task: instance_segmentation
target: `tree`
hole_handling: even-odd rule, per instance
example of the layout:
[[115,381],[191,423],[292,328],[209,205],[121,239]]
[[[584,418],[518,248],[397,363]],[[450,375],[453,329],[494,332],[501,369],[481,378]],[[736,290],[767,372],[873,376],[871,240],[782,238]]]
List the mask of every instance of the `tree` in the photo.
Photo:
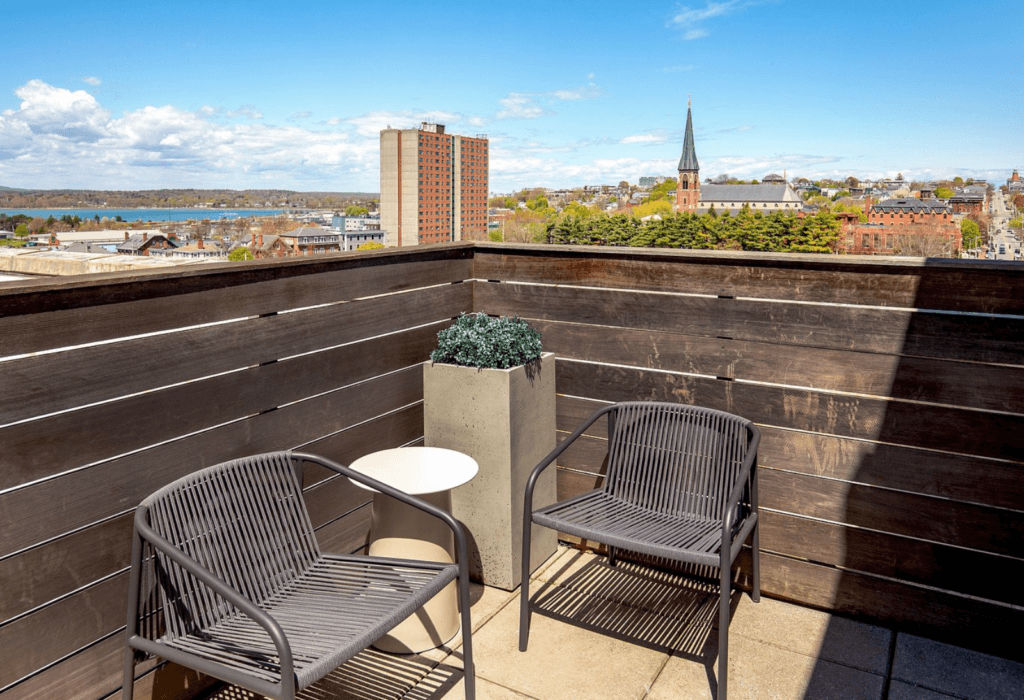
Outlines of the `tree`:
[[618,186],[620,190],[628,190],[629,186],[629,185],[628,181],[624,180],[620,182]]
[[670,200],[674,198],[677,185],[676,179],[667,179],[653,187],[650,194],[644,201],[649,202],[664,200]]
[[364,216],[368,214],[368,210],[367,208],[352,204],[346,207],[345,212],[346,216],[355,217]]
[[382,249],[386,246],[377,242],[371,241],[357,246],[357,250],[371,250]]
[[846,177],[845,183],[848,188],[855,188],[859,187],[860,183],[859,179],[852,176]]
[[248,248],[243,246],[236,248],[229,253],[228,260],[234,262],[254,259],[254,253]]
[[937,187],[934,193],[936,198],[943,199],[948,199],[954,196],[954,192],[948,187],[941,186]]
[[960,187],[964,185],[964,181],[962,177],[958,176],[956,176],[953,180],[953,184],[956,186]]
[[979,247],[981,244],[980,228],[976,222],[969,219],[964,219],[961,224],[962,242],[964,249],[973,249]]
[[14,232],[17,237],[23,238],[27,238],[29,235],[29,229],[25,223],[20,223],[22,224],[18,224]]

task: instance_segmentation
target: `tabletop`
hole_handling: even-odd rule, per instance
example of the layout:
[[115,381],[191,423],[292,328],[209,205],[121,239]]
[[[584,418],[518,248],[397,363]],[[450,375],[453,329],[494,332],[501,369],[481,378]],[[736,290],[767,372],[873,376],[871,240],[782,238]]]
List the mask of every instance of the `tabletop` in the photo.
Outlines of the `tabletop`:
[[[349,466],[353,470],[364,474],[412,495],[420,495],[449,490],[468,482],[477,474],[479,467],[474,459],[460,452],[443,448],[431,447],[403,447],[374,452],[358,459]],[[371,491],[375,489],[353,481],[358,487]]]

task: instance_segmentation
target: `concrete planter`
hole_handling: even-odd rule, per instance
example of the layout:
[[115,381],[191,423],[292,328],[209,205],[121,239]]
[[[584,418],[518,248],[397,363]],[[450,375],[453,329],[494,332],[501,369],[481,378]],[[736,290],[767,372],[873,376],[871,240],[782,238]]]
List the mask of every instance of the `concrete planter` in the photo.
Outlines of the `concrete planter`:
[[[471,572],[474,578],[495,587],[513,591],[520,583],[524,491],[531,470],[555,447],[555,354],[543,352],[540,367],[529,377],[524,366],[505,370],[473,368],[427,362],[424,366],[424,425],[426,446],[453,449],[472,456],[479,465],[479,473],[472,481],[452,491],[453,515],[465,524],[470,536]],[[557,540],[553,530],[535,527],[531,540],[531,569],[535,568],[555,551]],[[556,501],[555,468],[547,469],[535,490],[535,508]]]

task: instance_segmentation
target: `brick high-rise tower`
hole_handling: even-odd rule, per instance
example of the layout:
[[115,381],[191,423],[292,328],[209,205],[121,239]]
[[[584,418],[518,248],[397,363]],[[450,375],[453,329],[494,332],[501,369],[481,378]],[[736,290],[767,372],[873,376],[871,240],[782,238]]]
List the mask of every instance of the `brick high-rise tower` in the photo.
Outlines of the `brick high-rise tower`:
[[386,231],[385,245],[398,247],[452,241],[486,236],[487,216],[489,146],[486,136],[469,137],[446,134],[444,125],[424,123],[417,129],[386,129],[381,131],[380,207],[381,211],[381,228]]
[[700,197],[699,166],[695,152],[691,111],[688,100],[688,107],[683,149],[678,166],[678,174],[676,200],[676,211],[696,213]]

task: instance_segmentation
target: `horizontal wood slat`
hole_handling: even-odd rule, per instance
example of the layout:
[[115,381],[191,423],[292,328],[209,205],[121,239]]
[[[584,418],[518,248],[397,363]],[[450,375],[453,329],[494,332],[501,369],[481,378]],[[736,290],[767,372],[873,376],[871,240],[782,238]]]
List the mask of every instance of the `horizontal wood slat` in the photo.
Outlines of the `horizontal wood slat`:
[[799,515],[989,552],[1019,556],[1024,538],[1024,511],[1013,511],[959,502],[771,469],[761,469],[759,473],[760,501],[763,507]]
[[112,632],[125,623],[128,577],[127,571],[78,593],[0,627],[0,649],[4,649],[3,662],[0,666],[0,687],[4,687],[32,673],[55,660],[72,653]]
[[783,430],[767,426],[761,426],[762,440],[758,458],[762,465],[786,470],[978,504],[1024,510],[1024,503],[1020,494],[1024,493],[1024,464],[967,455],[960,455],[819,434]]
[[1022,364],[1021,349],[1015,338],[1024,336],[1024,319],[917,312],[902,310],[679,296],[645,292],[474,282],[474,309],[491,314],[519,315],[523,318],[684,333],[688,335],[751,341],[788,346],[798,346],[982,362]]
[[542,333],[545,350],[556,353],[558,357],[673,371],[678,371],[793,386],[830,390],[1009,412],[1024,413],[1024,371],[1016,367],[804,347],[788,347],[781,354],[778,345],[748,341],[699,337],[666,332],[595,326],[541,320],[531,324]]
[[472,290],[463,285],[449,285],[410,294],[396,295],[210,327],[22,359],[3,363],[6,400],[0,408],[0,425],[191,380],[258,365],[435,322],[451,320],[471,303]]
[[0,289],[0,357],[123,337],[126,333],[141,334],[308,306],[461,281],[471,277],[471,251],[464,243],[413,251],[387,251],[302,259],[255,261],[243,265],[231,264],[154,271],[83,276]]
[[1018,605],[1020,601],[1020,583],[1024,578],[1024,560],[900,536],[888,533],[848,527],[839,524],[762,509],[761,514],[761,548],[765,550],[793,557],[901,580],[910,581],[936,588]]
[[[1024,662],[1024,647],[1006,643],[1005,631],[1024,624],[1024,611],[929,588],[843,570],[762,552],[761,567],[762,592],[773,597],[893,626],[900,630],[1005,658]],[[740,566],[749,572],[749,552],[743,552],[739,558]]]
[[624,367],[558,360],[556,389],[559,393],[608,401],[647,400],[678,402],[708,407],[740,415],[757,423],[786,428],[1004,459],[1016,459],[1024,453],[1024,415],[1009,415],[854,396],[833,395],[808,390],[774,387]]
[[0,429],[0,440],[7,448],[0,452],[0,489],[12,487],[146,447],[258,413],[422,362],[436,345],[437,331],[447,326],[445,322],[247,369],[144,394],[114,402]]
[[[66,475],[0,495],[0,557],[133,508],[147,495],[184,474],[231,459],[260,452],[289,448],[308,443],[330,432],[362,422],[422,399],[422,366],[416,366],[299,403]],[[41,511],[47,513],[46,519],[38,517]]]
[[990,313],[1024,314],[1024,299],[1019,292],[1020,265],[1009,266],[978,261],[949,261],[902,259],[874,259],[812,255],[735,252],[554,246],[493,246],[477,244],[474,255],[474,276],[478,279],[636,289],[819,302],[953,310]]

